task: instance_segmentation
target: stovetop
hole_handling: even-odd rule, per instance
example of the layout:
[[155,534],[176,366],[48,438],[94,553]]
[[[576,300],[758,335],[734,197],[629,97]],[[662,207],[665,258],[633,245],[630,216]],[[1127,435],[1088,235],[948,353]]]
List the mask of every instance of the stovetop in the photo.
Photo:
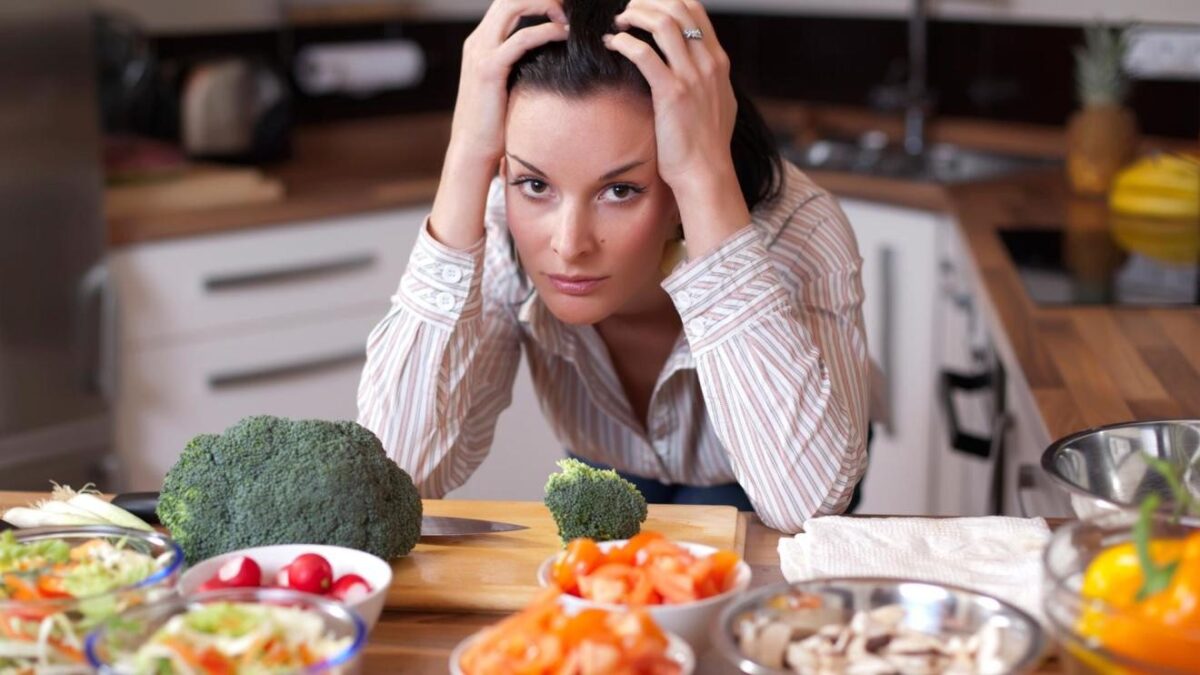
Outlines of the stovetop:
[[1051,305],[1191,306],[1200,304],[1200,224],[1192,230],[1176,225],[1151,232],[1131,232],[1102,229],[1076,231],[1060,229],[1025,227],[1001,230],[1000,235],[1026,289],[1036,303]]

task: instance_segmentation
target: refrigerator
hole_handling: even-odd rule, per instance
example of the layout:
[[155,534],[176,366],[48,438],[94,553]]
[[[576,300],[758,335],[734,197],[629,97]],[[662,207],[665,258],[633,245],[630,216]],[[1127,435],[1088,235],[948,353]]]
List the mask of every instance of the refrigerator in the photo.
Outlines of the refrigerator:
[[76,487],[90,481],[106,489],[112,471],[110,394],[113,390],[115,306],[105,267],[102,153],[91,14],[88,0],[3,0],[0,4],[0,489],[47,490],[50,479]]

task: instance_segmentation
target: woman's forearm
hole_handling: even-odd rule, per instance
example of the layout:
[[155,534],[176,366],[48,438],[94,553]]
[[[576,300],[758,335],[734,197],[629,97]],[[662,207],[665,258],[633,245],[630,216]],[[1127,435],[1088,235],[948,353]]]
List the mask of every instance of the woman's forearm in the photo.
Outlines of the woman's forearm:
[[491,159],[473,154],[470,148],[459,148],[452,143],[447,152],[433,206],[429,226],[430,234],[439,242],[451,248],[465,250],[478,242],[484,235],[484,218],[489,185],[496,172],[497,162]]

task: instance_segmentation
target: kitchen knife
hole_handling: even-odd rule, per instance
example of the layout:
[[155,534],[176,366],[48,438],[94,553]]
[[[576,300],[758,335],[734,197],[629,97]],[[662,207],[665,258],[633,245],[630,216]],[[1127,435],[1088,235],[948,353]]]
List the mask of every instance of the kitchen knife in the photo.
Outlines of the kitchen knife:
[[[510,523],[468,518],[441,516],[422,516],[421,538],[438,538],[467,536],[497,533],[527,529],[527,526]],[[126,510],[153,525],[160,524],[156,512],[159,492],[135,492],[119,494],[112,499],[113,504]]]

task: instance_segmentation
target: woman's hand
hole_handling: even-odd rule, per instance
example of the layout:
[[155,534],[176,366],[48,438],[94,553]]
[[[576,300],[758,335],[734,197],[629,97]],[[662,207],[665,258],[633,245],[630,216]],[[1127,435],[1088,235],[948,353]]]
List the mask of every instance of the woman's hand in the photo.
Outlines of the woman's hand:
[[[665,63],[647,43],[624,31],[605,38],[606,45],[633,61],[651,86],[655,120],[658,172],[675,194],[687,238],[689,255],[695,258],[703,255],[750,222],[749,213],[737,182],[730,149],[737,109],[730,76],[729,58],[718,42],[711,21],[700,3],[694,0],[631,0],[625,11],[614,19],[618,29],[640,28],[650,33],[666,58]],[[701,39],[687,39],[683,32],[700,29]]]
[[[530,50],[550,42],[565,40],[567,36],[567,20],[560,0],[495,0],[489,7],[480,23],[464,42],[460,79],[446,158],[431,216],[431,235],[452,248],[465,249],[483,237],[483,218],[488,186],[504,150],[504,133],[507,110],[507,80],[513,64]],[[522,16],[547,16],[551,21],[513,32]]]
[[[488,9],[480,23],[464,42],[459,86],[452,126],[451,143],[486,160],[498,162],[503,152],[507,96],[507,80],[514,63],[530,50],[550,42],[565,40],[567,36],[567,21],[560,0],[495,0]],[[550,22],[513,32],[522,16],[541,16],[550,17]]]

